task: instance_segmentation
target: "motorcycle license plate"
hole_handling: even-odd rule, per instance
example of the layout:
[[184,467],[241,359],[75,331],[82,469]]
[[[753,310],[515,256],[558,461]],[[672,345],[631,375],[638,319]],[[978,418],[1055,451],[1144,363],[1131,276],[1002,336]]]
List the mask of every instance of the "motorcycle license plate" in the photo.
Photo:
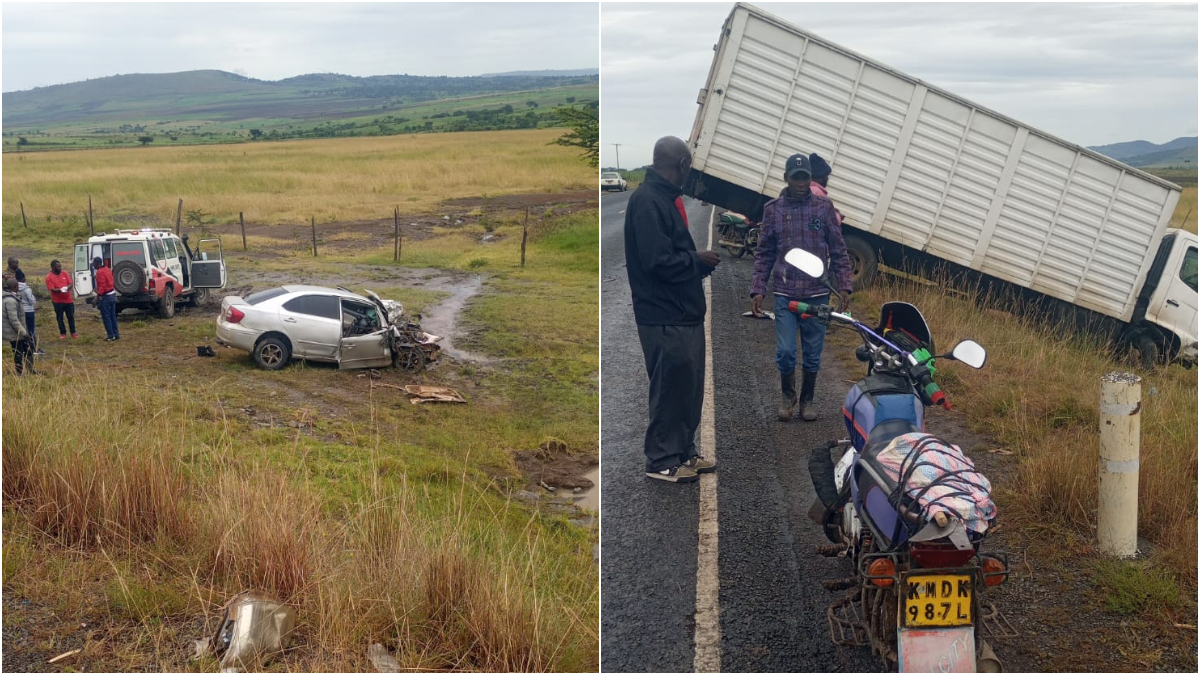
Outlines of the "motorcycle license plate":
[[972,606],[973,580],[970,575],[909,574],[902,577],[901,588],[904,600],[902,610],[901,625],[907,627],[942,627],[972,625]]

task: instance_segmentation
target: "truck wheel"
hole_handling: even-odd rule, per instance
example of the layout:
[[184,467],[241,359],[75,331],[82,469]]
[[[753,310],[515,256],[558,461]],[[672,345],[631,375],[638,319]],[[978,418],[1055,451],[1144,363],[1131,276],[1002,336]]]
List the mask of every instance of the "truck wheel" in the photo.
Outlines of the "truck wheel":
[[145,272],[139,264],[132,260],[125,260],[117,263],[112,270],[115,290],[125,295],[130,295],[140,293],[144,287],[146,281]]
[[164,291],[162,298],[158,301],[158,314],[161,318],[168,319],[172,318],[175,314],[175,300],[173,290],[169,285]]
[[878,272],[878,256],[875,250],[867,241],[855,236],[845,236],[845,242],[851,265],[852,289],[858,291],[871,285],[874,281]]
[[189,298],[187,305],[193,307],[202,307],[208,304],[210,297],[209,289],[205,288],[200,289],[195,289]]
[[289,347],[283,339],[275,336],[266,336],[255,345],[253,356],[257,364],[261,367],[268,370],[280,370],[288,364],[291,356]]
[[1154,368],[1158,365],[1160,357],[1160,346],[1151,334],[1144,332],[1137,335],[1130,343],[1131,351],[1131,355],[1136,359],[1136,363],[1146,370],[1150,370]]

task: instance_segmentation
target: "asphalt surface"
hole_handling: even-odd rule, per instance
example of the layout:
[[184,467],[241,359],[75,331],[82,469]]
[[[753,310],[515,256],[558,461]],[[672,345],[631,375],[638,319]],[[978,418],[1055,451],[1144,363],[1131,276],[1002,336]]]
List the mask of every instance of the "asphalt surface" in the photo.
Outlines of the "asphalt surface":
[[[817,392],[819,421],[779,423],[774,417],[779,397],[779,377],[774,362],[774,323],[739,316],[748,309],[753,258],[734,259],[722,250],[722,263],[712,278],[712,344],[718,485],[721,666],[725,672],[794,672],[877,671],[880,665],[866,649],[835,648],[830,640],[825,606],[839,594],[823,590],[819,580],[847,576],[846,561],[822,558],[812,551],[825,539],[806,514],[815,497],[807,469],[807,450],[818,443],[846,435],[839,412],[848,377],[827,353]],[[689,672],[693,671],[699,495],[697,484],[673,485],[645,478],[641,445],[646,423],[647,378],[634,324],[624,263],[623,222],[628,193],[604,195],[601,205],[602,353],[602,670],[609,672]],[[711,207],[685,198],[692,233],[699,249],[707,248]]]

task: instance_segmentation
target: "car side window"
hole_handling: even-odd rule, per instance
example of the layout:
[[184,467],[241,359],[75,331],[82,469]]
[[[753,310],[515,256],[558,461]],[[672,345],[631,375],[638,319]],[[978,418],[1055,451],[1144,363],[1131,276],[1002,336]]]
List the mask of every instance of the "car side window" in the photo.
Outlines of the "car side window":
[[324,295],[301,295],[284,303],[283,308],[289,311],[336,320],[340,320],[341,316],[338,300],[336,297]]
[[1180,271],[1180,277],[1193,291],[1197,291],[1197,278],[1198,274],[1197,247],[1190,247],[1185,253],[1182,265]]
[[178,258],[180,254],[176,246],[174,239],[165,239],[164,243],[167,255],[172,259]]
[[161,239],[153,239],[149,241],[152,260],[156,263],[166,258],[166,250]]

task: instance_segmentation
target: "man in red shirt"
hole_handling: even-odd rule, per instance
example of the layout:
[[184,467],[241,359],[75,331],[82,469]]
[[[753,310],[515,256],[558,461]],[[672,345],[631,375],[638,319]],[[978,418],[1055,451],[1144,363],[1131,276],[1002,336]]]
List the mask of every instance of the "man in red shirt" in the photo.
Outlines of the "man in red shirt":
[[114,341],[120,339],[118,328],[116,310],[116,294],[112,272],[106,266],[102,257],[96,256],[93,261],[97,294],[97,300],[107,335],[106,341]]
[[50,292],[60,333],[60,339],[65,339],[67,334],[66,326],[63,319],[65,313],[68,320],[72,338],[79,338],[76,330],[74,314],[74,303],[71,291],[71,277],[63,271],[59,260],[53,260],[51,264],[51,271],[46,277],[45,282],[47,288]]

